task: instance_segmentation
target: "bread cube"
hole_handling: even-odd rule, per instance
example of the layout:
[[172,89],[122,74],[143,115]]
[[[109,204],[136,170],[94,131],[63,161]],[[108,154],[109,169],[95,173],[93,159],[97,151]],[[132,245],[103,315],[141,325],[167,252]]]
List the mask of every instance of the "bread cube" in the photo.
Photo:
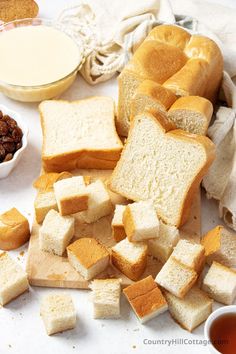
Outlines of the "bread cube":
[[123,214],[126,207],[125,205],[116,205],[114,214],[111,225],[112,227],[112,235],[114,238],[117,243],[126,237],[126,235],[123,222]]
[[68,215],[73,214],[79,212],[88,208],[88,193],[86,190],[86,184],[84,180],[83,176],[77,176],[75,177],[69,178],[57,181],[54,185],[54,190],[57,203],[59,211],[61,215]]
[[171,256],[165,264],[157,275],[155,281],[161,286],[170,292],[174,295],[182,299],[190,289],[193,286],[197,279],[197,275],[196,271],[192,269],[181,263]]
[[217,226],[211,230],[202,238],[201,243],[205,248],[206,256],[206,260],[209,265],[211,265],[213,261],[216,261],[223,265],[230,267],[236,267],[236,235],[233,231],[229,231],[221,225]]
[[149,254],[150,254],[156,258],[162,263],[165,263],[168,259],[173,251],[174,246],[177,244],[180,238],[178,229],[174,226],[165,224],[161,220],[160,222],[159,230],[159,234],[158,238],[149,240],[148,242]]
[[146,268],[147,260],[148,248],[145,242],[139,242],[133,243],[126,238],[112,247],[112,261],[113,265],[129,278],[132,280],[138,280],[141,276]]
[[71,244],[67,247],[68,258],[70,263],[86,280],[90,280],[100,273],[106,269],[109,263],[109,253],[106,248],[106,247],[99,243],[95,238],[85,238],[81,238],[77,240]]
[[124,228],[129,241],[133,242],[142,241],[150,239],[157,238],[159,233],[159,220],[153,205],[151,201],[142,201],[127,205],[123,215]]
[[62,256],[66,248],[70,242],[74,235],[74,218],[71,216],[62,216],[56,211],[52,209],[47,214],[39,231],[39,241],[40,249],[47,252]]
[[171,256],[187,266],[193,269],[197,272],[199,273],[203,269],[205,261],[205,251],[204,247],[200,244],[194,243],[187,240],[181,239],[177,244]]
[[203,280],[202,289],[212,298],[217,301],[226,305],[232,305],[236,296],[236,271],[225,266],[224,266],[217,262],[213,262],[208,272],[205,276]]
[[125,288],[123,292],[141,323],[144,323],[153,318],[166,311],[168,307],[167,303],[161,291],[158,287],[151,275]]
[[76,324],[76,313],[72,299],[70,295],[59,293],[52,293],[47,295],[42,299],[40,309],[40,314],[42,317],[46,330],[47,334],[50,335],[67,330],[75,328]]
[[0,305],[4,306],[6,304],[20,295],[28,289],[29,285],[26,272],[10,257],[8,253],[4,252],[0,254]]
[[116,318],[120,317],[120,291],[121,293],[120,279],[96,279],[91,282],[90,287],[92,290],[93,314],[95,319],[108,318]]
[[41,224],[49,211],[52,209],[58,211],[57,203],[54,192],[53,191],[50,191],[46,192],[39,192],[36,197],[34,204],[35,214],[35,216],[37,223]]
[[212,311],[212,304],[213,302],[205,293],[195,286],[186,294],[186,296],[182,299],[178,298],[169,292],[165,291],[164,295],[167,301],[170,314],[171,314],[175,321],[179,323],[183,328],[191,332],[193,330],[208,318]]
[[113,210],[113,205],[111,201],[110,196],[104,184],[101,180],[97,180],[97,181],[87,186],[86,190],[89,196],[88,203],[88,207],[86,211],[80,213],[80,216],[81,214],[83,220],[87,223],[91,223],[95,222],[101,218],[105,216],[110,214]]
[[0,215],[0,249],[5,251],[12,250],[18,248],[24,244],[29,240],[30,236],[30,232],[29,223],[26,217],[19,212],[16,208],[13,208]]

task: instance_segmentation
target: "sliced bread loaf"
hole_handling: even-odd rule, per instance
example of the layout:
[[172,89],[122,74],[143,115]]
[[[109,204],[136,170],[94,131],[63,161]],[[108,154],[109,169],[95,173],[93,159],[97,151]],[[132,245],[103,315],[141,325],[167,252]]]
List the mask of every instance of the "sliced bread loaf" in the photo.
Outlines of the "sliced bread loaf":
[[159,217],[168,224],[178,226],[182,225],[188,218],[189,210],[194,196],[204,175],[207,171],[215,156],[215,148],[213,143],[207,137],[199,136],[187,133],[181,130],[176,130],[168,131],[173,126],[161,116],[146,112],[136,116],[132,123],[129,135],[121,157],[112,175],[110,186],[112,190],[124,196],[129,199],[136,201],[151,199]]
[[118,80],[119,84],[119,97],[118,106],[117,127],[120,135],[127,136],[130,124],[130,118],[131,108],[130,101],[139,85],[143,80],[152,80],[160,84],[164,83],[167,79],[180,70],[187,60],[186,56],[180,48],[154,40],[150,40],[144,42],[137,50],[131,60],[120,75]]
[[114,103],[112,99],[108,97],[91,97],[93,98],[72,102],[51,100],[42,102],[39,107],[41,118],[41,122],[43,133],[43,140],[42,159],[45,170],[58,172],[78,168],[88,168],[109,169],[114,168],[122,150],[122,144],[115,130],[114,111]]
[[182,129],[191,133],[202,135],[206,135],[209,124],[212,116],[213,110],[213,106],[211,102],[205,98],[198,96],[189,96],[185,97],[181,97],[173,103],[168,112],[168,118],[175,124],[177,128]]

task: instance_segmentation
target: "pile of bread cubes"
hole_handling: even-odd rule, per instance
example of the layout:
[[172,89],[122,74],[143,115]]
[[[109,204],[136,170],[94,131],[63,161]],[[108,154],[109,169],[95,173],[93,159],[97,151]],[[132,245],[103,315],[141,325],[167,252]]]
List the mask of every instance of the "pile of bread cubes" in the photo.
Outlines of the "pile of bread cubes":
[[[176,227],[163,223],[158,217],[153,204],[150,200],[136,202],[125,205],[116,205],[111,225],[113,237],[116,243],[110,250],[94,238],[82,237],[71,243],[74,233],[75,222],[74,213],[81,213],[86,223],[92,223],[113,212],[114,207],[111,201],[110,195],[105,184],[100,180],[90,183],[89,177],[73,176],[67,173],[41,175],[39,180],[41,185],[43,179],[57,179],[53,186],[43,193],[39,191],[35,201],[35,213],[37,221],[42,224],[39,233],[39,246],[43,251],[61,256],[67,251],[69,261],[72,267],[91,283],[94,318],[119,318],[120,312],[121,279],[96,279],[99,274],[107,268],[110,263],[134,282],[122,291],[142,324],[168,310],[176,321],[187,330],[191,331],[205,320],[211,312],[213,299],[224,304],[232,304],[236,295],[236,272],[230,268],[235,262],[235,253],[231,252],[235,245],[235,237],[220,225],[207,233],[199,244],[180,238],[179,232]],[[48,335],[76,327],[76,313],[71,297],[63,293],[53,293],[43,298],[41,305],[41,313]],[[27,273],[5,252],[0,255],[0,304],[4,305],[25,291],[29,288]],[[157,258],[163,265],[155,279],[150,275],[140,280],[146,268],[148,253]],[[211,266],[205,275],[203,270],[206,261]]]
[[[100,279],[100,274],[110,265],[130,279],[130,284],[122,290],[140,322],[144,323],[168,310],[174,319],[184,328],[191,331],[207,319],[212,310],[213,299],[225,305],[233,304],[236,294],[236,237],[222,226],[218,226],[203,236],[199,244],[182,238],[178,229],[187,221],[193,200],[199,188],[201,181],[215,158],[215,148],[210,139],[205,136],[212,116],[213,106],[222,76],[223,59],[219,49],[215,43],[206,37],[191,35],[179,27],[164,25],[153,29],[119,77],[119,91],[118,114],[115,121],[114,101],[107,97],[96,97],[76,102],[57,101],[46,101],[40,104],[41,123],[43,132],[43,144],[42,159],[45,172],[35,183],[38,192],[35,202],[35,215],[37,223],[41,224],[39,232],[39,247],[42,251],[62,257],[66,253],[70,264],[89,284],[92,294],[94,318],[118,318],[120,314],[121,279],[115,278]],[[42,299],[41,313],[48,335],[76,327],[76,313],[71,297],[60,293],[53,293]],[[29,288],[26,272],[5,252],[0,255],[0,304],[4,305]],[[114,245],[108,248],[94,237],[81,237],[75,240],[75,216],[78,212],[83,223],[91,224],[113,213],[111,224]],[[5,232],[5,239],[15,240],[14,247],[18,247],[29,238],[29,228],[26,219],[15,209],[0,217],[0,235]],[[92,182],[90,178],[63,171],[82,169],[114,169],[108,186],[101,178]],[[154,257],[163,265],[155,277],[149,274],[145,278],[144,273],[147,268],[148,256]],[[126,198],[126,205],[113,205],[110,190]],[[9,222],[18,218],[18,223],[13,224],[14,235],[7,233]],[[115,129],[117,128],[120,135],[128,137],[124,146]],[[7,250],[2,238],[0,238],[0,248]],[[205,268],[206,262],[211,268]]]

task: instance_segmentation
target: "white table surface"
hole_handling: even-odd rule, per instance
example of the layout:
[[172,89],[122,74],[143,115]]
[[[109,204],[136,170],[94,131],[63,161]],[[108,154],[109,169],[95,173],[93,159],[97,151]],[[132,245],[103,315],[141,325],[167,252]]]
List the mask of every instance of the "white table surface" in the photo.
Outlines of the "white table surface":
[[[43,288],[31,287],[30,291],[26,293],[5,307],[0,309],[0,354],[10,353],[15,354],[48,354],[55,353],[59,354],[86,353],[95,352],[99,354],[150,353],[156,352],[161,353],[189,353],[196,354],[209,352],[205,345],[190,343],[197,340],[203,340],[203,325],[199,327],[191,334],[181,328],[173,321],[168,312],[150,321],[145,326],[139,323],[123,296],[121,302],[121,309],[122,317],[118,320],[93,320],[91,304],[89,300],[89,291],[79,290],[48,289]],[[33,215],[33,201],[36,194],[31,184],[39,174],[40,170],[41,132],[37,104],[26,104],[13,101],[0,94],[0,102],[21,113],[29,128],[28,147],[20,163],[8,178],[0,181],[0,212],[15,206],[31,220]],[[40,298],[50,291],[57,292],[66,292],[71,294],[75,303],[78,317],[76,329],[49,337],[45,334],[45,330],[39,314],[39,308]],[[92,87],[85,83],[82,78],[78,77],[72,87],[62,97],[70,100],[83,98],[92,95],[110,95],[117,98],[117,85],[115,79],[103,84]],[[219,222],[216,202],[206,200],[203,192],[202,207],[202,232],[207,231]],[[38,0],[41,17],[53,17],[70,1],[62,0],[52,1]],[[11,253],[24,267],[27,255],[27,245]],[[236,8],[235,0],[217,0],[216,2]],[[179,340],[191,342],[183,344],[168,344],[168,340]],[[164,344],[145,344],[145,340],[164,341]],[[25,251],[24,255],[19,253]]]

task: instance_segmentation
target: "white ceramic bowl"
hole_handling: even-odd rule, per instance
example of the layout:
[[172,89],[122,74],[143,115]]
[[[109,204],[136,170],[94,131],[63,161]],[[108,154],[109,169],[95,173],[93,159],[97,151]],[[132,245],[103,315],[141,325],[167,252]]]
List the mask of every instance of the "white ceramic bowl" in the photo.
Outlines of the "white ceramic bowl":
[[236,305],[231,305],[229,306],[225,306],[221,307],[213,312],[212,313],[208,318],[206,322],[205,323],[204,330],[204,334],[205,338],[209,343],[208,348],[211,354],[221,354],[210,342],[210,330],[211,326],[215,319],[225,314],[232,313],[236,314]]
[[22,141],[22,147],[18,150],[14,154],[12,159],[6,162],[0,162],[0,179],[6,178],[11,172],[18,163],[20,160],[23,153],[26,148],[27,144],[28,129],[20,114],[10,109],[9,109],[5,106],[0,104],[0,110],[1,110],[3,114],[7,114],[8,115],[16,121],[18,125],[21,129],[23,134]]

